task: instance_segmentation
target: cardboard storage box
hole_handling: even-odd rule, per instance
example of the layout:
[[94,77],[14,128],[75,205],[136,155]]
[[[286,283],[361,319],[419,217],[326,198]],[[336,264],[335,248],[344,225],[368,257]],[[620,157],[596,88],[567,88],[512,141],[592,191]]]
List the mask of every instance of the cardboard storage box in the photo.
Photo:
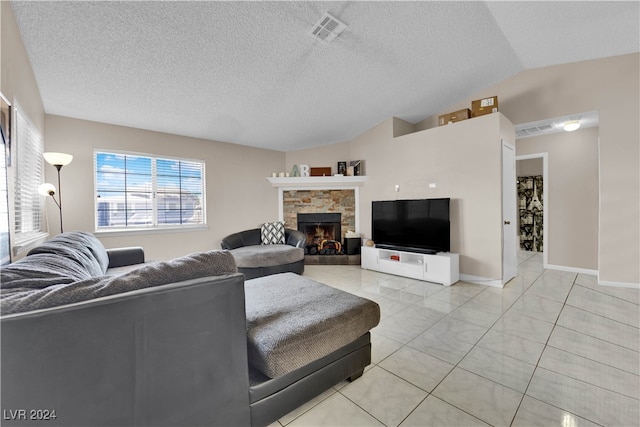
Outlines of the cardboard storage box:
[[471,116],[471,111],[468,109],[463,109],[457,111],[439,116],[439,126],[446,125],[450,123],[454,123],[463,120],[469,119]]
[[480,99],[472,101],[471,117],[476,117],[491,113],[498,112],[498,97],[496,96]]

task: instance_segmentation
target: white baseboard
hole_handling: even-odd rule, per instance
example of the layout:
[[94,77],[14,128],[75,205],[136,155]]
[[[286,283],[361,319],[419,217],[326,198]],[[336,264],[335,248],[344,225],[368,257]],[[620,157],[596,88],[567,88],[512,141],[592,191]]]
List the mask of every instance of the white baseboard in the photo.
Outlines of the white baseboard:
[[503,288],[505,284],[499,279],[492,279],[479,276],[470,275],[466,274],[460,274],[459,277],[460,280],[463,281],[476,284],[484,285],[492,287]]
[[640,283],[623,282],[601,281],[598,277],[598,285],[602,286],[619,287],[636,289],[640,289]]
[[593,275],[597,276],[598,274],[598,270],[596,270],[580,268],[564,266],[548,264],[547,265],[543,267],[546,269],[562,271],[581,274]]
[[[640,283],[622,282],[604,281],[600,280],[598,270],[579,268],[549,264],[543,268],[545,269],[569,272],[574,273],[598,276],[598,285],[603,286],[619,287],[636,289],[640,289]],[[501,279],[492,279],[480,276],[465,274],[460,274],[459,277],[461,281],[493,287],[500,288],[504,288],[505,285]]]

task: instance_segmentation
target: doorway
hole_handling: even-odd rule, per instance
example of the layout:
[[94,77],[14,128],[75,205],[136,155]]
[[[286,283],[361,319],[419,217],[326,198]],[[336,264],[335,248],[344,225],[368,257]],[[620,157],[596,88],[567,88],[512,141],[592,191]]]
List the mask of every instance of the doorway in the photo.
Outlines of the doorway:
[[517,220],[516,166],[515,147],[514,146],[502,140],[502,217],[503,221],[502,242],[502,286],[517,275],[517,232],[516,232]]
[[[548,153],[538,153],[532,154],[516,156],[516,161],[517,179],[523,177],[527,177],[527,183],[523,187],[532,186],[526,192],[526,196],[530,196],[523,205],[520,196],[518,199],[518,204],[517,208],[519,213],[530,212],[530,215],[524,215],[527,219],[522,224],[520,215],[518,215],[518,228],[523,234],[528,235],[523,239],[527,239],[524,246],[529,246],[543,255],[543,266],[546,268],[548,264],[548,234],[546,231],[548,224],[548,214],[549,210],[548,199],[548,188],[549,184],[548,175]],[[530,178],[535,176],[541,176],[540,180]],[[541,180],[542,188],[538,188]],[[535,210],[542,210],[541,214]],[[536,239],[541,239],[541,242],[537,242]]]

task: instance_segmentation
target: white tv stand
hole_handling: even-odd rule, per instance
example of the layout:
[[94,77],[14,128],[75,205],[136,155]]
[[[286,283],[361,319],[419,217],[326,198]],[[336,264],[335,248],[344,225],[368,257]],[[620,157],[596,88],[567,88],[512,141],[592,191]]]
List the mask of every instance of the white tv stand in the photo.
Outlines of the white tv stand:
[[361,268],[432,282],[439,283],[448,287],[459,280],[459,255],[452,253],[438,253],[434,255],[365,246],[363,245],[361,253]]

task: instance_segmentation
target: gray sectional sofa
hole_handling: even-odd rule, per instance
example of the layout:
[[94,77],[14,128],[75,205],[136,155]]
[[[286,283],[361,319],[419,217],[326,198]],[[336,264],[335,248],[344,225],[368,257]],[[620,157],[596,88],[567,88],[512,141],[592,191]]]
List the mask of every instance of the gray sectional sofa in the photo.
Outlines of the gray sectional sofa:
[[244,282],[229,251],[212,251],[192,254],[169,261],[145,263],[142,248],[107,250],[89,233],[71,232],[53,238],[21,260],[0,269],[1,358],[3,425],[98,426],[256,426],[269,424],[340,381],[357,378],[371,361],[369,330],[379,322],[378,304],[291,273],[277,274]]

